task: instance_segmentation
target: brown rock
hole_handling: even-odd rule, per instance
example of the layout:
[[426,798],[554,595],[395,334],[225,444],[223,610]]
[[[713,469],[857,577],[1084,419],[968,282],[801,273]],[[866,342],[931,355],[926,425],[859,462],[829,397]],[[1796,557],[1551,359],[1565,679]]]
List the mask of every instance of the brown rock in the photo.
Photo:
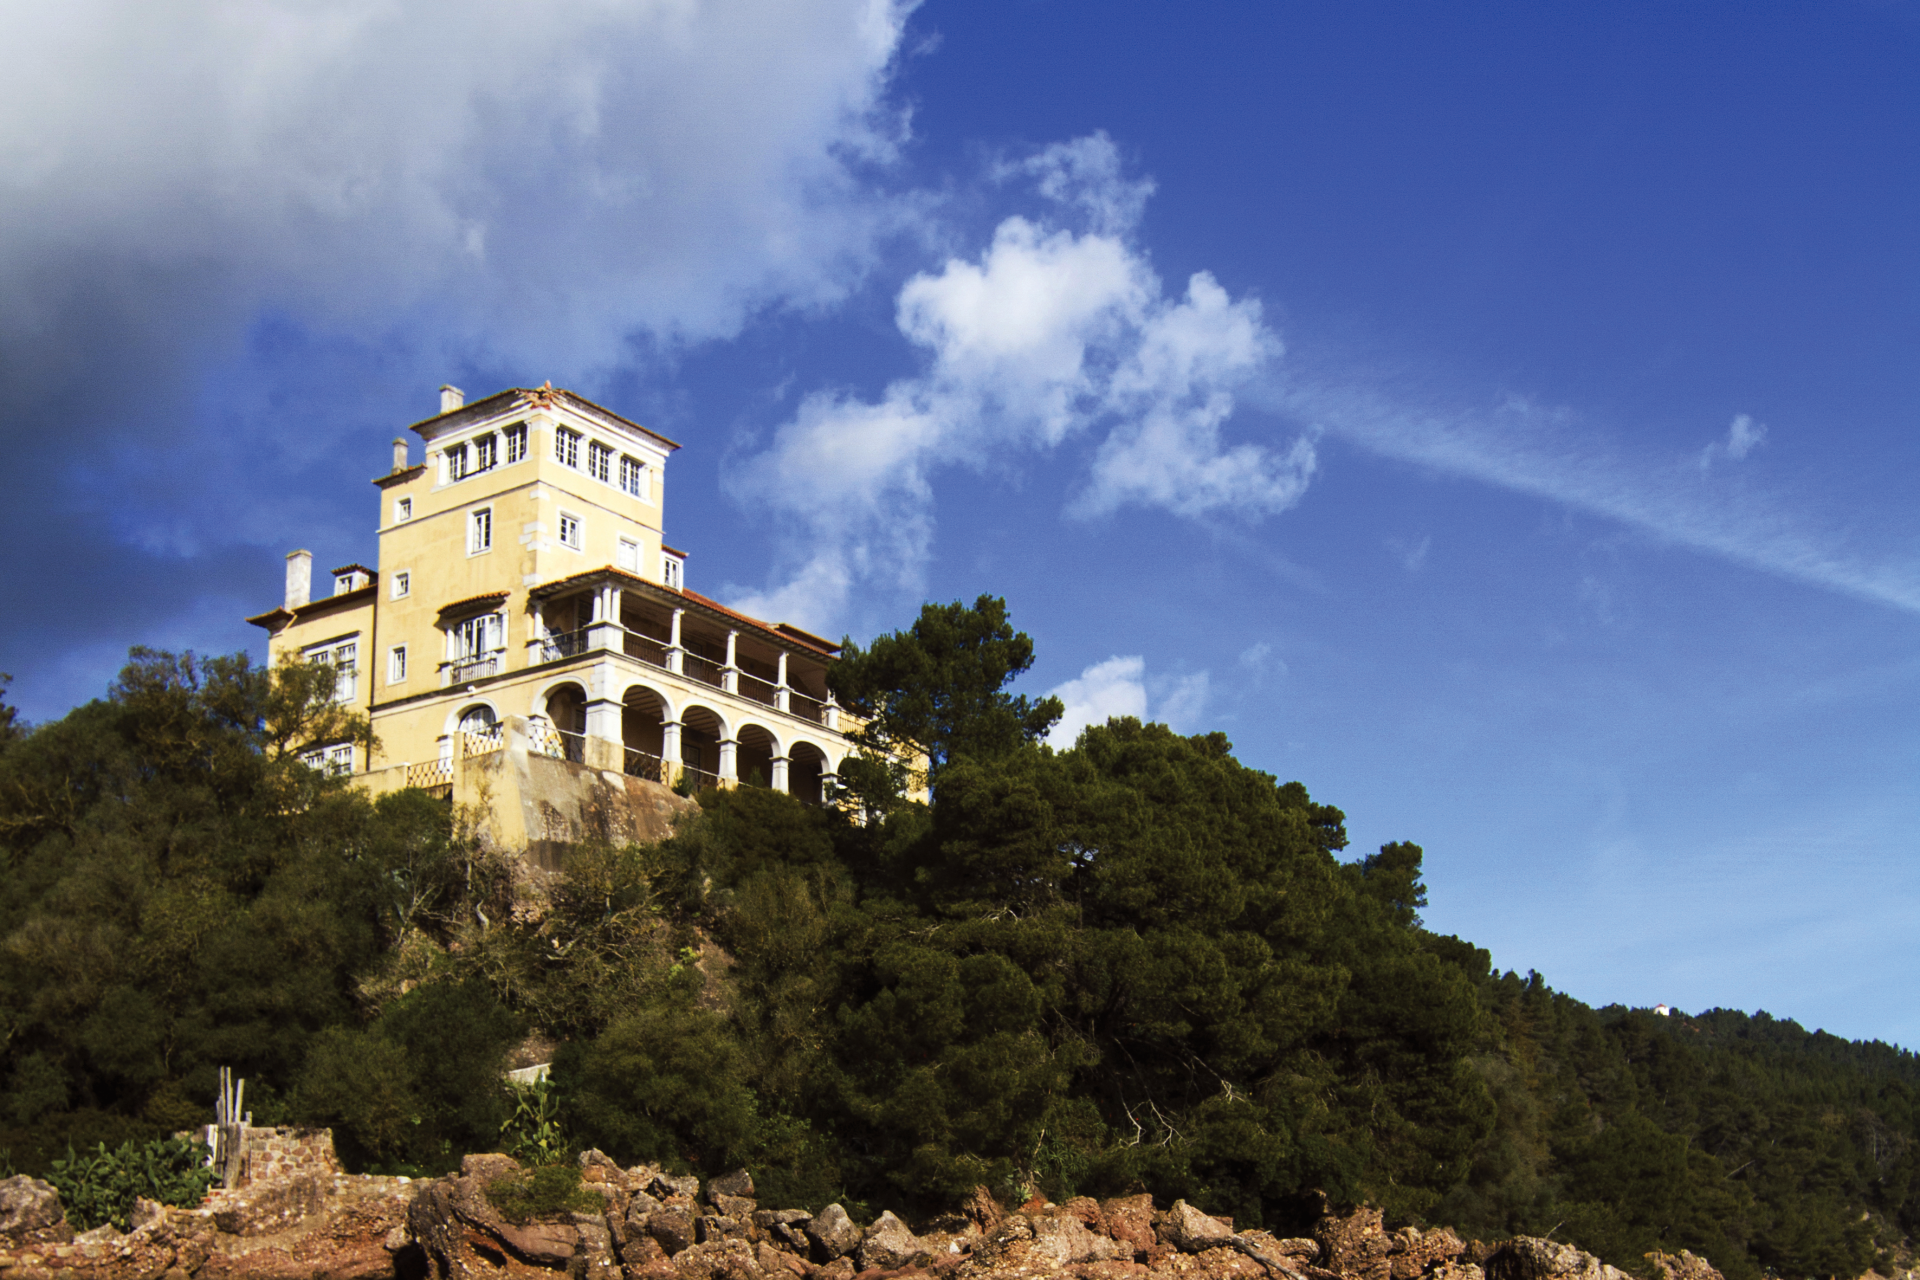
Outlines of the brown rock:
[[576,1272],[577,1280],[623,1280],[623,1273],[608,1219],[596,1214],[573,1213],[572,1222],[579,1235],[578,1253],[583,1259],[585,1264],[583,1277]]
[[753,1249],[746,1241],[732,1238],[694,1245],[673,1257],[673,1273],[680,1280],[761,1280]]
[[1110,1237],[1131,1247],[1139,1253],[1153,1248],[1157,1242],[1153,1224],[1154,1209],[1151,1195],[1141,1195],[1109,1199],[1100,1205],[1105,1231]]
[[806,1234],[817,1252],[829,1263],[845,1257],[853,1252],[861,1243],[862,1233],[839,1204],[830,1204],[806,1224]]
[[1230,1224],[1201,1212],[1183,1200],[1177,1200],[1156,1225],[1161,1240],[1187,1253],[1196,1253],[1222,1245],[1233,1234]]
[[894,1270],[907,1266],[917,1260],[930,1260],[930,1253],[906,1224],[890,1211],[885,1211],[865,1233],[856,1251],[856,1260],[862,1269]]
[[470,1154],[463,1157],[459,1176],[477,1178],[483,1185],[517,1172],[522,1168],[520,1162],[509,1156],[497,1153]]
[[763,1240],[755,1247],[755,1258],[760,1271],[769,1276],[778,1277],[788,1274],[805,1277],[813,1268],[807,1261],[792,1252],[781,1249]]
[[1033,1243],[1030,1256],[1047,1259],[1058,1265],[1109,1261],[1118,1258],[1130,1259],[1133,1251],[1130,1246],[1092,1232],[1081,1218],[1064,1207],[1041,1215],[1029,1217],[1033,1234]]
[[748,1171],[743,1168],[721,1175],[710,1180],[708,1186],[709,1195],[751,1198],[756,1195],[754,1183]]
[[690,1201],[699,1196],[699,1179],[692,1176],[675,1177],[664,1173],[657,1173],[641,1188],[664,1201],[677,1197],[683,1197]]
[[1319,1265],[1354,1280],[1390,1280],[1391,1271],[1388,1259],[1392,1245],[1384,1230],[1382,1210],[1369,1206],[1362,1206],[1344,1217],[1329,1214],[1321,1219],[1314,1232],[1320,1246]]
[[73,1232],[66,1220],[58,1192],[48,1182],[22,1175],[17,1175],[0,1181],[0,1240],[15,1248],[46,1244],[63,1244],[72,1239]]
[[696,1221],[696,1235],[698,1242],[703,1243],[726,1239],[747,1239],[750,1235],[748,1220],[720,1214],[701,1215]]
[[710,1199],[715,1209],[723,1216],[745,1220],[750,1219],[757,1209],[757,1202],[750,1197],[736,1196],[719,1192],[713,1192],[710,1187]]
[[690,1205],[683,1203],[664,1205],[646,1218],[645,1232],[670,1256],[676,1255],[696,1243],[695,1219]]
[[1723,1280],[1721,1274],[1707,1260],[1683,1249],[1677,1256],[1656,1251],[1645,1255],[1651,1265],[1660,1272],[1664,1280]]
[[1411,1280],[1461,1256],[1467,1246],[1451,1230],[1440,1228],[1424,1232],[1410,1226],[1394,1233],[1390,1240],[1392,1251],[1389,1262],[1390,1273],[1394,1280]]
[[649,1235],[641,1233],[628,1236],[620,1247],[621,1260],[630,1267],[643,1267],[669,1259],[661,1245]]
[[976,1186],[960,1207],[960,1212],[983,1233],[990,1233],[1004,1219],[1005,1213],[985,1186]]
[[1499,1246],[1485,1261],[1484,1270],[1487,1280],[1627,1280],[1625,1273],[1574,1247],[1539,1238],[1516,1237]]

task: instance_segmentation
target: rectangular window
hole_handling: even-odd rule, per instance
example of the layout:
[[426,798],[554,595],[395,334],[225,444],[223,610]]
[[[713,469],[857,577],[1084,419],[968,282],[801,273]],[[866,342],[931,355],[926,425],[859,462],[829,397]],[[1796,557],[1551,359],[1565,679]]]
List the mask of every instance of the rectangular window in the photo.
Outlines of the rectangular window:
[[492,530],[491,508],[483,508],[470,514],[468,554],[478,554],[490,550]]
[[463,479],[469,474],[469,458],[467,446],[463,444],[446,446],[445,454],[447,459],[449,479],[455,481]]
[[392,647],[389,654],[388,684],[392,685],[405,682],[407,678],[407,649],[405,645]]
[[482,614],[462,621],[451,629],[449,660],[456,662],[464,662],[484,657],[500,648],[500,620],[498,614]]
[[498,440],[496,436],[488,435],[474,441],[475,457],[475,471],[489,470],[498,465]]
[[620,460],[620,488],[625,492],[637,498],[645,499],[645,465],[633,458],[623,455]]
[[523,423],[506,428],[505,434],[506,444],[506,461],[510,464],[524,460],[527,455],[527,428]]
[[350,702],[357,694],[357,638],[341,642],[331,642],[305,650],[303,656],[310,662],[331,664],[335,669],[335,701]]
[[574,550],[581,550],[582,543],[581,522],[579,517],[562,512],[559,517],[559,537],[562,544]]
[[682,561],[677,557],[663,552],[662,561],[662,580],[665,586],[678,590],[682,589],[683,577],[683,568]]
[[639,572],[639,544],[624,538],[620,538],[617,545],[616,567],[631,572]]
[[345,776],[353,773],[354,759],[354,749],[352,744],[341,744],[326,748],[326,772],[331,776]]
[[405,522],[411,519],[412,513],[412,500],[406,496],[395,500],[394,517],[396,523]]
[[555,437],[555,456],[557,461],[566,467],[579,468],[579,445],[582,437],[577,433],[565,428],[556,428]]
[[588,444],[588,471],[592,477],[603,482],[611,482],[611,465],[612,451],[606,446],[596,441]]
[[391,596],[396,600],[408,596],[410,592],[410,571],[400,570],[395,572],[392,578]]

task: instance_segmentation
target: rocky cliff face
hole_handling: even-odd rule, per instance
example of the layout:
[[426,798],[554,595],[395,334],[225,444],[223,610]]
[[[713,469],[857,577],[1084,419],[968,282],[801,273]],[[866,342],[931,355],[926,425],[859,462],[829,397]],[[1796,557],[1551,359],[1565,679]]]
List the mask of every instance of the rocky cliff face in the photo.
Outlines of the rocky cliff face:
[[[862,1228],[837,1204],[819,1213],[760,1207],[745,1171],[700,1183],[648,1165],[624,1169],[596,1151],[580,1157],[585,1208],[517,1224],[504,1217],[488,1196],[488,1187],[521,1171],[515,1161],[500,1155],[468,1156],[459,1174],[432,1181],[304,1174],[217,1194],[197,1209],[174,1209],[143,1202],[129,1234],[103,1228],[75,1235],[49,1185],[23,1177],[0,1182],[0,1280],[407,1280],[569,1276],[573,1280],[878,1280],[922,1276],[930,1280],[1241,1280],[1627,1280],[1625,1274],[1570,1246],[1525,1237],[1493,1245],[1463,1241],[1447,1229],[1386,1231],[1377,1209],[1323,1217],[1310,1237],[1277,1238],[1264,1231],[1243,1231],[1182,1201],[1159,1208],[1148,1195],[1051,1204],[1038,1199],[1009,1211],[980,1188],[956,1212],[914,1227],[889,1212]],[[1721,1280],[1704,1260],[1686,1254],[1650,1259],[1667,1280]]]

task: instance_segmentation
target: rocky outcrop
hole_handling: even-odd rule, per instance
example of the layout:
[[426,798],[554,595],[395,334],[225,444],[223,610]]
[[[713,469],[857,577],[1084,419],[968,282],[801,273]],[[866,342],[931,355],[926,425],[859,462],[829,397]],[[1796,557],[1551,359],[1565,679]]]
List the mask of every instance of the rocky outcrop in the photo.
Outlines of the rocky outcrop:
[[[702,1183],[649,1165],[624,1168],[597,1150],[580,1157],[582,1201],[530,1223],[508,1222],[488,1197],[488,1187],[522,1172],[519,1163],[502,1155],[469,1155],[456,1175],[429,1181],[302,1174],[216,1194],[192,1211],[140,1203],[128,1234],[104,1227],[75,1236],[52,1187],[25,1177],[0,1181],[0,1280],[560,1280],[1054,1280],[1628,1280],[1624,1273],[1568,1245],[1524,1237],[1491,1246],[1463,1241],[1450,1230],[1386,1229],[1378,1209],[1321,1215],[1311,1239],[1244,1230],[1183,1200],[1158,1210],[1149,1195],[1051,1204],[1038,1197],[1011,1211],[978,1188],[952,1213],[914,1227],[889,1211],[863,1229],[840,1204],[821,1210],[759,1209],[752,1178],[744,1169]],[[1663,1280],[1722,1280],[1704,1258],[1649,1254]]]

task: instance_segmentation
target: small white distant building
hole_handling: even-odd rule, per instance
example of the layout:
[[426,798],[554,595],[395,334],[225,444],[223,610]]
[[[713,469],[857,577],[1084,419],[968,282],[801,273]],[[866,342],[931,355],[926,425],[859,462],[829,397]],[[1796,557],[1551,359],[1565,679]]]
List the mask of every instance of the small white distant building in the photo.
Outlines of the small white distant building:
[[1667,1004],[1661,1003],[1654,1006],[1654,1011],[1658,1016],[1667,1017],[1671,1016],[1672,1010]]

